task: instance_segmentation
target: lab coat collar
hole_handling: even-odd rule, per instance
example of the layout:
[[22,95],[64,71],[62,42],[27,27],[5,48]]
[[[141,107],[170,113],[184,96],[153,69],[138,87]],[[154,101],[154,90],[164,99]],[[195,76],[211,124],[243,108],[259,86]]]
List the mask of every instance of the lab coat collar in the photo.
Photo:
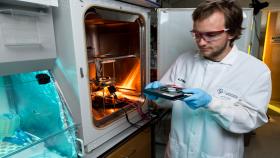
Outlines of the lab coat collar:
[[231,50],[224,58],[224,59],[221,60],[220,63],[228,65],[233,65],[235,61],[237,58],[238,54],[237,52],[239,51],[236,45],[234,45]]

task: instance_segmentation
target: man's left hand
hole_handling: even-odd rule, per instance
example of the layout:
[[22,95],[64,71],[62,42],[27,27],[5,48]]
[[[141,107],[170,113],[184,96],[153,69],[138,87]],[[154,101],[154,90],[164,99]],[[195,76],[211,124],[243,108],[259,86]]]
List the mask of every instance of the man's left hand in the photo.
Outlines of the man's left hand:
[[209,94],[201,89],[197,88],[189,88],[187,89],[183,89],[184,94],[185,93],[192,94],[192,95],[183,99],[183,100],[190,108],[195,109],[196,109],[200,107],[207,107],[210,102],[211,102],[212,98]]

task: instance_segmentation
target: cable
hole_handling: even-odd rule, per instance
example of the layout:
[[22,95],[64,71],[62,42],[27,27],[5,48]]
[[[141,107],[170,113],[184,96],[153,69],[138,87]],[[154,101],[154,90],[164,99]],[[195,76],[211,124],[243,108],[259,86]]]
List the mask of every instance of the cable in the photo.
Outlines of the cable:
[[128,115],[125,109],[124,108],[120,108],[124,111],[126,118],[127,122],[134,127],[139,128],[141,128],[141,126],[136,123],[133,123],[129,120]]
[[149,112],[144,113],[140,104],[130,103],[125,106],[121,108],[124,111],[127,122],[133,126],[139,128],[142,126],[137,124],[138,123],[133,123],[129,120],[127,112],[125,109],[129,107],[134,107],[139,115],[141,116],[141,120],[140,120],[136,122],[140,122],[144,120],[149,120],[155,117],[156,116],[152,115],[150,110],[147,111]]

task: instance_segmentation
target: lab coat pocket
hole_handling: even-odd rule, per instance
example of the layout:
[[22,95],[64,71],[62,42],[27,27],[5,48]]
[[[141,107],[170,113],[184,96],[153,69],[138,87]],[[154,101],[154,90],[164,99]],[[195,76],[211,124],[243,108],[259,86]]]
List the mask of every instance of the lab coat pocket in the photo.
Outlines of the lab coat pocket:
[[204,158],[233,158],[233,154],[229,153],[223,154],[225,155],[217,156],[210,155],[204,152],[201,152],[201,156],[199,157]]

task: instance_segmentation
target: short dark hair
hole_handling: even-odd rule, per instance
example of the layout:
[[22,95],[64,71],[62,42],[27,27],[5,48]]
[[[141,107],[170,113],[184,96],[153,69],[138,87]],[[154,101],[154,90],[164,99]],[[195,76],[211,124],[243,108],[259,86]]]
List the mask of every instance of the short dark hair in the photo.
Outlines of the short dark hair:
[[235,0],[206,0],[201,3],[198,6],[194,11],[192,15],[193,22],[203,20],[207,18],[213,14],[214,12],[218,11],[223,13],[225,18],[225,28],[229,29],[228,33],[232,36],[233,36],[233,40],[232,38],[230,42],[231,47],[236,39],[239,39],[243,29],[242,27],[243,15],[242,9],[239,7],[240,6],[233,1]]

